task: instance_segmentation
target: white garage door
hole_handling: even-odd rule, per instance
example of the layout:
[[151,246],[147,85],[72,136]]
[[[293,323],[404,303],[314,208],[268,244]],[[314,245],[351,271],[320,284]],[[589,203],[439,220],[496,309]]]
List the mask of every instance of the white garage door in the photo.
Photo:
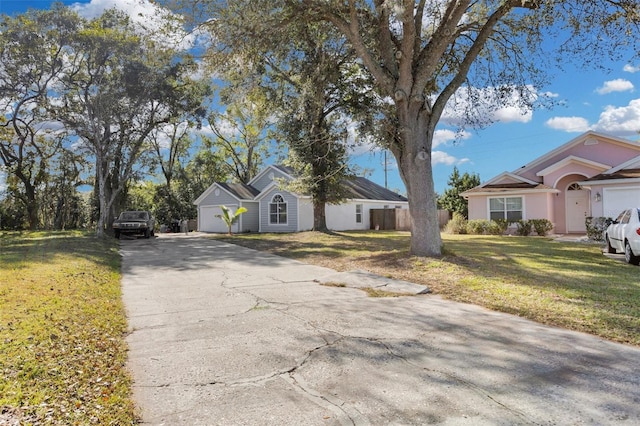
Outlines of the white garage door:
[[603,199],[604,216],[607,217],[615,218],[624,210],[633,207],[640,207],[640,187],[628,187],[626,188],[607,188],[604,190]]
[[[200,227],[199,231],[217,233],[228,233],[228,228],[225,222],[220,218],[216,217],[216,215],[220,215],[222,211],[219,206],[201,206],[199,210],[199,223]],[[232,232],[238,232],[238,222],[232,226]],[[237,206],[228,206],[233,211],[237,210]]]

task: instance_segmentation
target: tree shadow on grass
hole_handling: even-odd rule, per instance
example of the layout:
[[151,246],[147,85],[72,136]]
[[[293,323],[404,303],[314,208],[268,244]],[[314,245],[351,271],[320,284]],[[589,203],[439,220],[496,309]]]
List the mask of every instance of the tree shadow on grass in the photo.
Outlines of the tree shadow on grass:
[[7,232],[0,234],[0,268],[5,269],[18,269],[27,268],[33,263],[52,263],[57,261],[63,256],[81,257],[97,264],[106,265],[115,270],[119,270],[119,257],[117,253],[117,245],[113,240],[97,238],[89,233],[72,231],[52,231],[50,232]]

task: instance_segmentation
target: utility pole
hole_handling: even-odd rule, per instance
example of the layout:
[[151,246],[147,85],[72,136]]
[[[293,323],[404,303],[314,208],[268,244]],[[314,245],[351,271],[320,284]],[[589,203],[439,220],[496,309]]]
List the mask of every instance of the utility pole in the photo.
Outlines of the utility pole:
[[387,172],[387,165],[388,167],[387,158],[387,151],[386,149],[382,152],[384,152],[384,181],[385,189],[388,189]]

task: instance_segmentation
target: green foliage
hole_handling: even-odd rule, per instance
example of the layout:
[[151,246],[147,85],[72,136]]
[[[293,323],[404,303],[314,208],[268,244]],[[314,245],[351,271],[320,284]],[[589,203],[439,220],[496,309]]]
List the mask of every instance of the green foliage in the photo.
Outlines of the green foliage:
[[613,218],[607,217],[587,217],[585,220],[586,230],[587,236],[589,240],[601,242],[604,241],[604,232],[607,228],[613,221]]
[[481,235],[485,233],[489,225],[489,221],[485,219],[477,219],[473,220],[469,220],[467,223],[467,234]]
[[477,219],[473,220],[468,220],[466,230],[468,234],[479,235],[502,235],[505,233],[508,226],[508,222],[506,220],[498,221],[482,219]]
[[467,221],[465,217],[461,214],[456,212],[453,215],[451,220],[446,224],[445,228],[445,232],[449,234],[467,234]]
[[234,213],[227,206],[221,205],[222,214],[215,216],[222,219],[228,227],[228,235],[232,235],[232,225],[236,223],[239,219],[242,214],[248,211],[246,207],[239,207]]
[[485,233],[489,235],[503,235],[506,230],[506,227],[504,227],[500,224],[493,220],[487,222],[487,224],[485,228]]
[[273,148],[270,139],[270,129],[273,125],[273,106],[269,103],[265,93],[254,87],[249,93],[235,92],[231,95],[226,96],[227,108],[224,112],[215,112],[209,115],[208,121],[214,133],[214,138],[203,138],[205,146],[214,152],[218,163],[229,176],[233,176],[233,181],[247,183],[257,175],[265,160],[270,154],[268,149]]
[[496,235],[504,234],[507,230],[510,224],[508,220],[506,219],[495,219],[491,221],[491,222],[495,224],[496,230]]
[[466,172],[461,176],[456,166],[454,166],[453,171],[449,178],[448,182],[449,188],[445,189],[444,193],[438,197],[438,204],[439,208],[447,210],[453,213],[458,212],[468,219],[468,202],[460,194],[481,184],[479,174],[470,174]]
[[547,219],[531,219],[530,221],[533,228],[537,235],[542,236],[546,236],[553,228],[553,224]]
[[522,219],[515,222],[515,223],[517,227],[516,231],[516,235],[521,236],[527,236],[531,234],[532,230],[532,222],[528,220],[524,220]]

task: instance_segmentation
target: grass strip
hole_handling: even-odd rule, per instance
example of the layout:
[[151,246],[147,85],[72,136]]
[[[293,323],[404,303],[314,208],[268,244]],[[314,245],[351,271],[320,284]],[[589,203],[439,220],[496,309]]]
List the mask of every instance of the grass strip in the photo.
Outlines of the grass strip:
[[439,259],[408,256],[410,235],[406,232],[386,231],[353,231],[329,233],[307,232],[291,234],[240,234],[233,237],[217,237],[229,242],[341,271],[364,270],[386,277],[427,285],[433,293],[449,299],[478,305],[528,318],[541,323],[589,333],[614,341],[640,346],[640,268],[603,255],[600,245],[554,241],[550,238],[536,237],[457,235],[443,234],[444,254]]
[[102,240],[81,232],[31,232],[25,233],[3,232],[0,238],[0,423],[14,424],[115,425],[133,424],[135,420],[134,404],[131,398],[131,379],[125,367],[127,350],[124,339],[127,327],[120,286],[120,260],[114,240]]

